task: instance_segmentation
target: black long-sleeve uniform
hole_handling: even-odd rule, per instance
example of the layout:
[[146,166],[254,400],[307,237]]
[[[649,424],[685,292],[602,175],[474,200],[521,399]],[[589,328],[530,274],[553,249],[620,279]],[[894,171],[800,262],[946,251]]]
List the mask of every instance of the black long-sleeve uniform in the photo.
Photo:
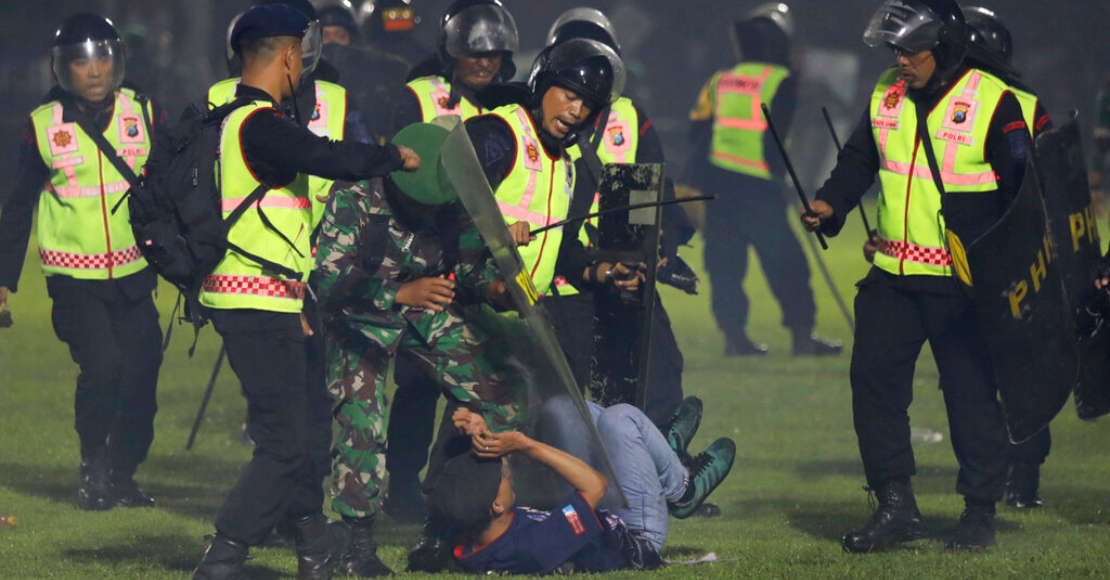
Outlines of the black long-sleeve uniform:
[[[156,381],[162,358],[160,347],[161,333],[151,292],[157,283],[154,271],[148,268],[131,275],[107,280],[78,279],[63,275],[47,276],[47,291],[52,300],[51,322],[57,336],[69,346],[71,356],[80,368],[75,394],[75,427],[80,443],[82,460],[110,468],[114,481],[128,481],[145,458],[153,439],[153,421],[156,411]],[[44,190],[52,172],[41,157],[33,124],[29,121],[21,136],[18,170],[0,217],[0,286],[17,291],[32,228],[34,210]],[[76,97],[55,86],[43,102],[58,100],[63,104],[63,122],[75,122]],[[94,125],[104,131],[113,120],[115,101],[113,96],[101,107],[85,111]],[[166,129],[167,113],[155,103],[151,123],[154,133]],[[58,227],[82,227],[82,224],[65,224]]]
[[[815,324],[816,306],[810,282],[810,271],[802,246],[790,227],[786,199],[782,193],[785,162],[770,131],[765,131],[762,137],[764,154],[772,179],[764,179],[720,168],[709,162],[714,116],[692,122],[693,157],[688,179],[706,194],[714,194],[718,198],[706,203],[705,244],[705,266],[711,285],[711,301],[716,320],[729,346],[743,350],[742,345],[750,343],[746,331],[751,304],[743,287],[748,265],[749,247],[755,249],[769,286],[781,308],[783,326],[792,330],[796,336],[809,336]],[[795,113],[798,90],[797,80],[791,75],[781,83],[769,106],[779,135],[787,135]]]
[[[941,378],[953,447],[960,465],[956,491],[972,502],[992,503],[1002,498],[1004,484],[1006,433],[987,354],[969,299],[958,289],[952,277],[918,275],[898,276],[874,267],[857,286],[855,342],[851,367],[854,421],[868,484],[874,487],[885,481],[906,480],[915,473],[908,410],[913,394],[913,378],[915,362],[926,339],[930,343]],[[999,219],[1019,191],[1031,142],[1017,99],[1007,91],[995,109],[985,145],[987,159],[999,178],[995,192],[965,194],[948,193],[943,202],[945,223],[965,240],[974,240]],[[833,207],[835,217],[822,223],[822,230],[831,237],[840,230],[846,216],[873,182],[880,165],[869,113],[847,142],[829,179],[815,196]],[[922,121],[948,93],[933,82],[924,89],[906,92]]]
[[[255,452],[216,518],[216,529],[224,536],[251,546],[261,543],[278,522],[320,513],[323,503],[322,478],[330,472],[331,415],[332,401],[323,384],[323,355],[319,338],[322,334],[311,301],[306,301],[305,316],[316,326],[313,339],[304,336],[299,315],[250,309],[212,310],[212,321],[223,339],[230,365],[239,379],[248,401],[248,431],[255,442]],[[317,136],[275,108],[262,108],[251,114],[242,124],[240,137],[246,165],[257,179],[279,186],[292,182],[300,172],[330,179],[353,181],[385,174],[402,166],[400,151],[393,145],[380,146],[352,141],[334,141]],[[235,96],[276,103],[267,92],[241,83]]]

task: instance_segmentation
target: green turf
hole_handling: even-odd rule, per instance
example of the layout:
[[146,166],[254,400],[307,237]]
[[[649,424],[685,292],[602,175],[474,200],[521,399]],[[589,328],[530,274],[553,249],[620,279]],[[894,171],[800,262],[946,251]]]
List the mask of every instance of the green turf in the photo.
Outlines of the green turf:
[[[725,514],[721,519],[673,521],[665,557],[689,560],[713,551],[722,561],[693,567],[677,566],[647,574],[612,574],[620,577],[797,578],[1041,578],[1106,577],[1110,559],[1110,520],[1106,422],[1081,423],[1069,405],[1053,425],[1054,449],[1042,475],[1046,508],[1025,514],[1000,507],[998,546],[984,554],[947,554],[942,547],[963,505],[954,492],[956,465],[949,443],[935,369],[927,354],[919,365],[913,425],[944,433],[943,442],[916,444],[919,472],[914,481],[922,511],[936,536],[888,553],[861,556],[842,553],[838,538],[870,514],[851,422],[848,358],[796,359],[789,356],[789,334],[779,326],[780,312],[755,266],[747,284],[754,305],[750,334],[771,346],[772,354],[764,359],[722,358],[723,343],[709,313],[707,286],[696,298],[663,288],[664,298],[686,357],[685,390],[706,400],[705,418],[692,448],[703,447],[718,436],[734,437],[739,457],[731,475],[713,496]],[[49,306],[37,264],[27,263],[21,292],[11,299],[16,326],[0,331],[0,513],[17,516],[16,527],[0,527],[0,579],[186,578],[202,552],[214,513],[251,452],[237,443],[244,406],[231,373],[223,374],[194,451],[183,450],[218,344],[210,328],[202,334],[195,358],[186,359],[191,330],[179,326],[161,373],[156,442],[137,479],[159,501],[157,509],[87,513],[74,505],[78,454],[71,406],[76,369],[50,329]],[[824,256],[850,306],[854,283],[867,269],[858,255],[863,235],[853,219],[854,230],[834,240]],[[288,549],[256,549],[247,570],[256,578],[294,578],[296,562]],[[386,521],[379,534],[384,560],[398,570],[418,530]],[[820,334],[850,342],[848,327],[816,272]],[[682,253],[701,271],[700,240]],[[175,296],[166,286],[159,300],[166,321]]]

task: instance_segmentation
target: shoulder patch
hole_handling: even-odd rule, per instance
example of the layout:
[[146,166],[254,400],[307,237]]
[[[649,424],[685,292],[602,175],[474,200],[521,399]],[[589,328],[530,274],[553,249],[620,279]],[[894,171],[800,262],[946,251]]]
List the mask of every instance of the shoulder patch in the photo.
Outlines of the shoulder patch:
[[561,509],[564,516],[570,524],[576,536],[582,535],[586,533],[586,529],[573,505],[568,505]]

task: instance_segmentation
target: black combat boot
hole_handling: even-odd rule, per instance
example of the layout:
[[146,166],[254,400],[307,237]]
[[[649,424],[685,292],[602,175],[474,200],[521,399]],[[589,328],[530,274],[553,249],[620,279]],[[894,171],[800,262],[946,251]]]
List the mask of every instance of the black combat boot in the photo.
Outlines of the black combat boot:
[[389,576],[394,572],[380,560],[376,552],[377,546],[373,538],[374,517],[358,518],[352,518],[344,517],[343,521],[348,527],[350,531],[350,543],[339,566],[339,570],[347,575],[366,578]]
[[250,580],[241,568],[248,557],[248,547],[244,544],[223,536],[218,531],[209,539],[209,544],[201,561],[193,572],[192,580]]
[[1041,507],[1044,503],[1043,499],[1038,495],[1040,465],[1033,463],[1011,463],[1008,467],[1005,504],[1020,509]]
[[866,524],[860,529],[843,537],[842,544],[844,550],[851,553],[865,553],[881,550],[896,544],[916,540],[928,536],[929,532],[918,509],[909,481],[890,480],[877,485],[874,490],[878,503],[878,507]]
[[113,470],[110,475],[110,489],[115,505],[131,508],[154,507],[155,500],[145,493],[134,480],[133,475]]
[[953,539],[946,544],[945,549],[959,551],[984,550],[995,543],[996,528],[995,519],[996,512],[994,502],[965,498],[966,507],[960,517]]
[[82,509],[100,511],[111,509],[115,504],[109,479],[109,470],[106,452],[101,451],[82,459],[79,472],[78,506]]
[[417,544],[408,555],[408,562],[406,570],[410,572],[419,572],[436,573],[441,572],[450,566],[452,560],[451,545],[444,539],[446,535],[444,526],[438,524],[430,517],[425,519]]
[[321,512],[294,520],[294,535],[298,560],[298,580],[331,580],[332,573],[344,552],[344,541],[332,531],[326,518]]
[[840,354],[843,348],[841,341],[824,339],[812,333],[812,329],[800,330],[795,330],[792,330],[792,354],[795,356],[836,356]]

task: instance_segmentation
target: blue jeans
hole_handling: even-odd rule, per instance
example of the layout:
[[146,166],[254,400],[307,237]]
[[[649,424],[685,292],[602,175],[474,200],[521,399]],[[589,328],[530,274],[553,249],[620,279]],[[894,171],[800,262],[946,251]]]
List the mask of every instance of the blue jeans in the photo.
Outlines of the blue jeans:
[[[650,541],[658,551],[662,549],[668,533],[669,514],[666,502],[680,499],[685,490],[687,471],[660,431],[645,414],[635,407],[627,404],[620,404],[605,408],[591,402],[586,403],[606,454],[627,501],[627,507],[620,507],[612,488],[602,504],[623,519],[630,530]],[[573,427],[577,422],[569,420],[567,413],[578,414],[568,398],[556,397],[545,403],[541,421],[545,433],[540,438],[602,470],[596,448],[588,434]]]

